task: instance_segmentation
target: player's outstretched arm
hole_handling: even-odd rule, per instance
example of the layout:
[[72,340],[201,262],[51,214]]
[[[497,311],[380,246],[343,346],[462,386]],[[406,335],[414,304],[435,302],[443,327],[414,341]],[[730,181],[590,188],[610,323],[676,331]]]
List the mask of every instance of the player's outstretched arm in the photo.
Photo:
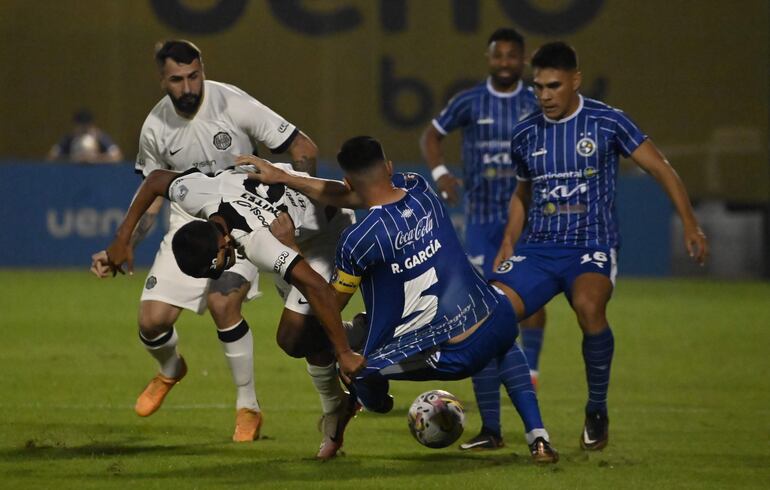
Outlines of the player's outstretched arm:
[[[133,246],[135,242],[132,237],[137,226],[147,210],[151,208],[159,208],[163,197],[171,182],[179,173],[159,169],[154,171],[147,177],[139,188],[135,197],[131,204],[127,213],[117,230],[116,235],[106,252],[109,267],[114,276],[117,272],[124,273],[121,266],[126,263],[129,273],[133,273]],[[143,230],[144,235],[148,230]]]
[[322,325],[334,349],[340,369],[345,376],[352,377],[365,367],[365,359],[350,348],[342,322],[335,291],[321,276],[314,271],[305,260],[301,260],[291,269],[291,282],[307,299],[315,315]]
[[361,209],[366,207],[361,198],[347,187],[344,182],[335,180],[323,179],[295,174],[285,171],[256,156],[250,155],[241,155],[236,160],[236,165],[253,165],[258,173],[248,176],[267,184],[283,184],[321,203],[341,208]]
[[519,181],[509,203],[509,210],[508,221],[505,229],[501,246],[494,260],[493,267],[495,269],[499,266],[501,262],[507,259],[513,255],[514,247],[520,236],[526,220],[527,209],[531,199],[531,183],[528,181]]
[[423,132],[419,142],[422,155],[429,167],[434,180],[440,192],[440,194],[450,205],[454,205],[460,200],[460,194],[459,190],[461,183],[445,166],[441,142],[444,136],[431,123]]
[[699,264],[704,265],[708,255],[708,245],[706,237],[700,227],[694,214],[688,194],[681,180],[676,172],[659,149],[653,144],[651,140],[647,139],[630,155],[637,165],[643,169],[660,183],[670,198],[683,224],[685,245],[688,252]]

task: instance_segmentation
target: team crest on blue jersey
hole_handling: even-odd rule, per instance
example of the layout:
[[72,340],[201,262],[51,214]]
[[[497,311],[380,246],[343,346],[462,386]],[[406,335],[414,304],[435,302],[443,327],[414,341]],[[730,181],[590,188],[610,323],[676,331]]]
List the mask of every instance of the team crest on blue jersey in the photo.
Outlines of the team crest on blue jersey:
[[232,138],[227,132],[221,131],[216,134],[213,139],[213,143],[216,148],[220,150],[226,150],[231,146],[232,142]]
[[599,172],[593,167],[588,167],[583,170],[583,177],[586,178],[590,178],[595,176]]
[[597,146],[595,141],[588,137],[584,137],[578,141],[576,146],[576,150],[578,154],[584,157],[588,157],[594,154],[596,151]]
[[500,274],[509,272],[513,267],[513,261],[509,260],[504,260],[506,261],[501,262],[499,266],[497,267],[496,272],[496,273],[500,273]]

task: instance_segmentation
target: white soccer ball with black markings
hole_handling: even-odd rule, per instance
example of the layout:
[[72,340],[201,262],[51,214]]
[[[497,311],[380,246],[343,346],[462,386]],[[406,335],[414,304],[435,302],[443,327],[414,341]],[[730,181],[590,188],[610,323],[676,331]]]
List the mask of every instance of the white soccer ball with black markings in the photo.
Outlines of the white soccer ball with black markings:
[[408,412],[408,423],[410,431],[416,440],[421,444],[430,448],[444,448],[454,443],[463,434],[465,418],[463,406],[459,399],[449,392],[441,390],[432,390],[419,395],[412,404]]

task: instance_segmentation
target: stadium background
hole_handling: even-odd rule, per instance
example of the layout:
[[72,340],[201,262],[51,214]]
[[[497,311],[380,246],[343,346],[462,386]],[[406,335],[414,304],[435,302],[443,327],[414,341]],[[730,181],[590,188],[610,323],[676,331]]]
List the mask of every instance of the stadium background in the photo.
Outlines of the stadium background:
[[[526,35],[529,53],[545,40],[564,38],[578,48],[585,80],[584,92],[625,110],[662,147],[685,182],[715,247],[710,266],[699,271],[684,259],[676,221],[669,222],[664,195],[645,179],[630,184],[641,187],[631,200],[628,191],[620,194],[626,246],[621,257],[621,273],[665,275],[671,273],[710,274],[725,277],[749,277],[770,274],[767,222],[770,181],[768,155],[768,5],[763,0],[625,2],[600,0],[476,1],[281,1],[211,0],[81,1],[33,2],[5,0],[0,25],[7,41],[0,46],[4,69],[0,105],[5,116],[0,124],[0,156],[7,163],[39,160],[68,127],[72,112],[84,106],[93,110],[98,125],[112,135],[129,160],[135,155],[139,129],[148,111],[161,96],[151,52],[157,39],[187,37],[202,47],[208,77],[238,85],[301,127],[319,144],[322,159],[330,163],[341,140],[362,133],[378,135],[395,162],[409,169],[421,163],[417,142],[420,132],[453,93],[485,75],[484,43],[490,31],[500,25],[514,25]],[[58,202],[5,224],[32,224],[42,250],[73,250],[109,236],[129,191],[109,191],[110,202],[88,193],[103,180],[126,180],[90,170],[71,172],[59,169],[59,191],[36,203]],[[3,206],[13,206],[16,183],[27,181],[23,169],[4,164]],[[64,260],[36,261],[38,249],[4,259],[0,265],[75,265],[73,252]],[[71,218],[74,235],[68,243],[47,224],[65,226]],[[458,164],[459,138],[454,134],[446,144],[449,160]],[[71,188],[72,197],[63,197],[61,188]],[[651,249],[661,252],[657,261],[648,253]],[[83,215],[80,201],[90,204]],[[635,175],[626,161],[627,177]]]
[[[770,283],[723,279],[769,277],[770,166],[768,162],[768,76],[770,5],[764,0],[370,0],[65,0],[51,1],[3,0],[0,5],[2,75],[0,86],[0,306],[0,488],[172,488],[254,486],[262,488],[441,488],[462,485],[472,488],[767,488],[770,481],[768,343]],[[626,110],[666,152],[688,188],[714,248],[711,263],[700,270],[687,262],[664,193],[625,161],[621,191],[625,245],[621,257],[621,280],[609,309],[620,348],[613,367],[613,441],[604,453],[585,455],[576,445],[584,394],[579,332],[564,299],[552,301],[542,365],[541,405],[563,459],[556,468],[532,468],[527,463],[514,409],[502,404],[508,448],[502,453],[465,455],[451,449],[433,453],[417,445],[408,435],[403,414],[416,393],[440,386],[428,383],[395,386],[397,408],[390,417],[359,416],[345,438],[349,456],[320,469],[309,457],[319,439],[312,429],[318,404],[301,363],[282,354],[272,340],[281,305],[266,279],[265,297],[245,307],[255,331],[256,381],[266,413],[265,440],[247,448],[228,443],[232,414],[231,383],[208,317],[185,315],[180,322],[191,374],[158,414],[138,421],[130,407],[154,366],[137,344],[133,317],[144,276],[99,282],[86,272],[91,252],[105,246],[139,181],[130,162],[115,167],[42,162],[46,151],[69,127],[73,111],[86,106],[132,161],[143,119],[161,95],[152,56],[155,41],[176,36],[192,40],[203,50],[207,77],[240,86],[302,128],[319,144],[325,172],[332,172],[335,149],[348,136],[367,132],[378,136],[401,169],[421,166],[416,138],[452,92],[485,75],[484,45],[489,32],[501,25],[512,25],[526,34],[529,52],[545,41],[562,38],[578,48],[587,93]],[[441,385],[469,403],[473,399],[469,382]],[[627,275],[707,275],[694,279],[634,279]],[[445,152],[456,165],[460,138],[449,138]],[[469,434],[479,429],[474,405],[468,403]],[[140,255],[146,264],[155,250],[149,239]]]

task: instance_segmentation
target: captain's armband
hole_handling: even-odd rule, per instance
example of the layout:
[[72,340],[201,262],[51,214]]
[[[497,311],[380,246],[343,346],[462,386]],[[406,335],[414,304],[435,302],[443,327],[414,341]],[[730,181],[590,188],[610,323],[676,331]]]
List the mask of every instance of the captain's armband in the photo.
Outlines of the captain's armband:
[[339,269],[336,269],[331,281],[332,286],[338,291],[342,293],[354,294],[360,283],[362,278],[357,276],[351,275]]

